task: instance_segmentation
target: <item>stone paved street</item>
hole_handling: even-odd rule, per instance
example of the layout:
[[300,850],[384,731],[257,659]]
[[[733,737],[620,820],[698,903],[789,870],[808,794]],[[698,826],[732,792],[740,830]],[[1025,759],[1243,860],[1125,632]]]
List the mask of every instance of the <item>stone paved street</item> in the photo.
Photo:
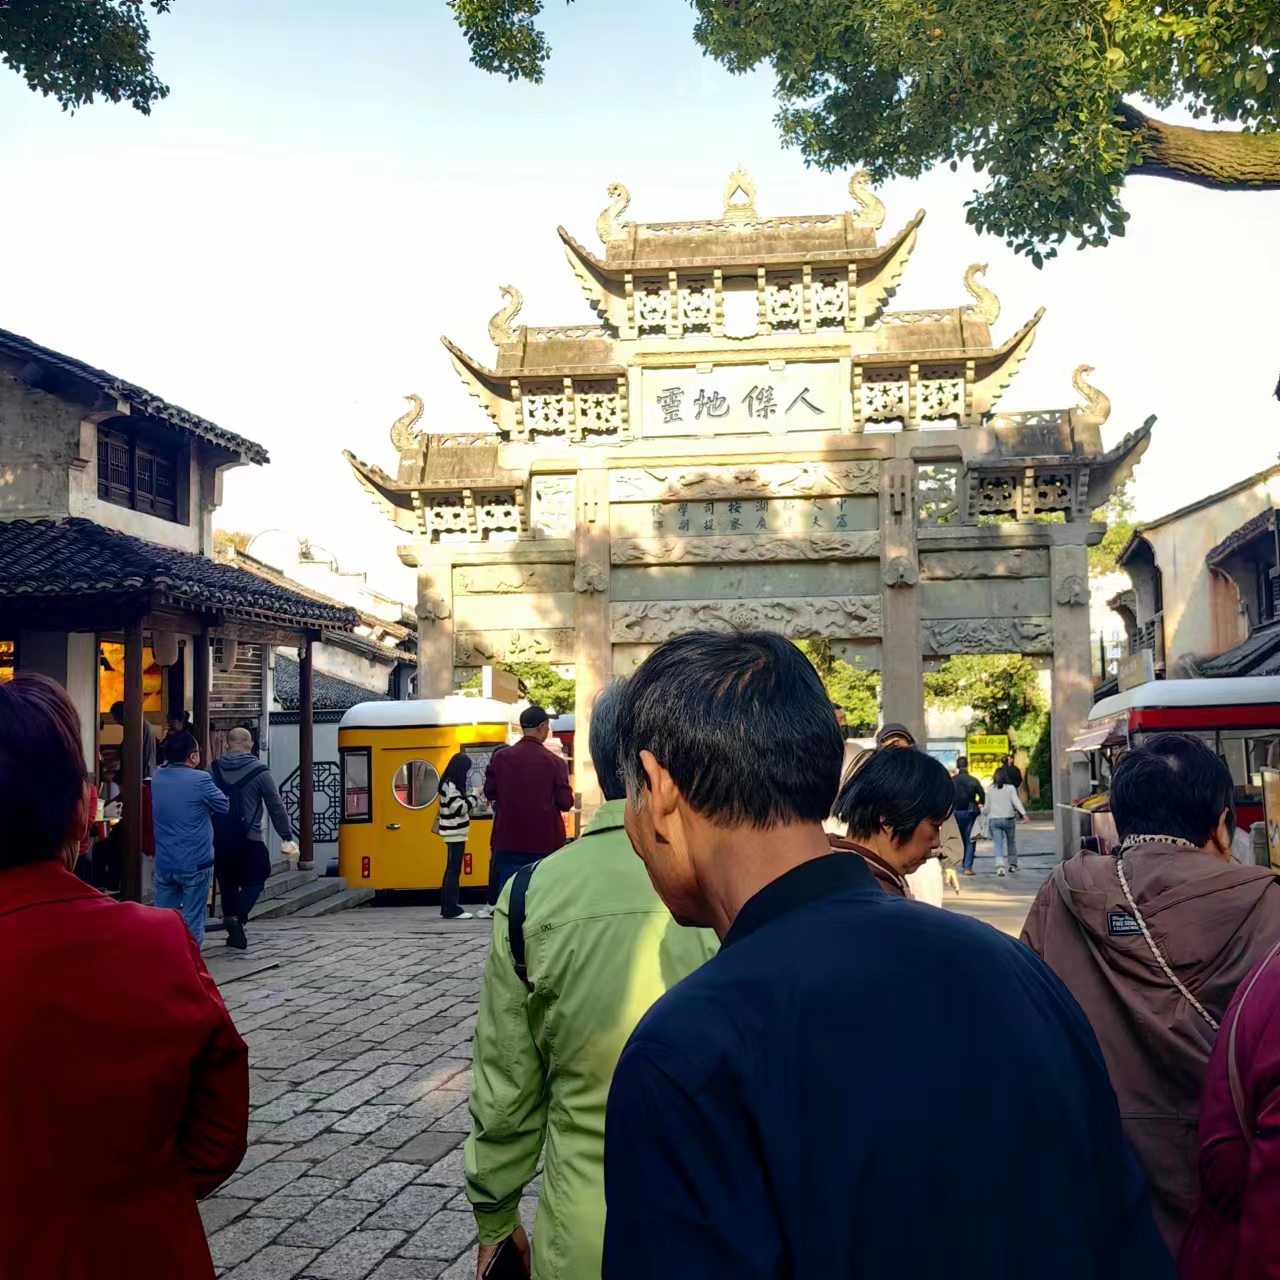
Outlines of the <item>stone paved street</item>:
[[[215,938],[206,947],[206,957],[251,1053],[253,1097],[249,1152],[238,1174],[201,1206],[216,1268],[232,1280],[427,1280],[474,1276],[474,1229],[463,1190],[461,1145],[468,1130],[471,1041],[490,929],[486,921],[444,925],[433,907],[362,909],[331,918],[274,921],[254,928],[249,953],[232,954]],[[1016,935],[1036,889],[1053,864],[1050,826],[1034,822],[1018,830],[1024,869],[1018,877],[995,879],[989,843],[979,845],[978,877],[962,879],[961,897],[948,896],[948,905]],[[522,1219],[533,1224],[533,1198],[522,1205]]]

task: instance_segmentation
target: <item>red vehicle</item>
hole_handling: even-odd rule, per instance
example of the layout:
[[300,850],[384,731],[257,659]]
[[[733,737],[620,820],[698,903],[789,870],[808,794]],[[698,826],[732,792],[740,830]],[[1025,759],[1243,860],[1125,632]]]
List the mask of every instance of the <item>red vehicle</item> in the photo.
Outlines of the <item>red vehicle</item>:
[[1253,822],[1264,821],[1261,769],[1280,767],[1280,677],[1257,677],[1154,680],[1098,701],[1090,714],[1089,727],[1068,749],[1089,757],[1092,781],[1091,796],[1073,798],[1073,802],[1094,814],[1094,832],[1110,844],[1115,840],[1106,799],[1113,765],[1120,753],[1160,732],[1177,731],[1202,738],[1226,762],[1234,780],[1237,826],[1246,833]]

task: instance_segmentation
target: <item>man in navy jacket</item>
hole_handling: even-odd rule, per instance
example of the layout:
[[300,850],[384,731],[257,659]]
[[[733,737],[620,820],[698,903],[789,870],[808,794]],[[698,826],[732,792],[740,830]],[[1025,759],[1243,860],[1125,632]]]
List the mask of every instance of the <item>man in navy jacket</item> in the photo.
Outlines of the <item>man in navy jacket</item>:
[[[858,856],[831,851],[821,825],[839,786],[843,742],[815,670],[791,643],[772,635],[703,633],[678,638],[656,651],[630,680],[619,719],[620,762],[627,781],[627,832],[677,922],[714,927],[723,944],[720,954],[661,998],[635,1030],[616,1070],[607,1110],[605,1280],[770,1277],[912,1280],[933,1277],[1142,1280],[1173,1275],[1171,1262],[1153,1227],[1145,1186],[1123,1136],[1116,1104],[1094,1036],[1065,987],[1031,953],[985,925],[882,892]],[[917,784],[865,798],[894,842],[936,842],[938,803]],[[940,1090],[963,1063],[966,1091],[946,1099]],[[943,808],[951,806],[945,770],[938,766]]]

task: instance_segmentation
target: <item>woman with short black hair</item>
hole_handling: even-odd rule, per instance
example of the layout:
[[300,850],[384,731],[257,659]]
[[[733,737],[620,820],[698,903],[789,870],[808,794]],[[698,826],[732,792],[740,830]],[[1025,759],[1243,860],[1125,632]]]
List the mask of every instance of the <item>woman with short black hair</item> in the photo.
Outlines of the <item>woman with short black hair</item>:
[[872,754],[844,784],[832,810],[832,817],[844,825],[847,837],[829,836],[832,847],[859,854],[885,889],[903,897],[911,897],[905,877],[922,867],[940,843],[940,828],[952,811],[955,793],[949,774],[942,764],[921,751],[882,748]]
[[1100,1043],[1130,1140],[1147,1174],[1158,1224],[1175,1254],[1196,1199],[1196,1123],[1201,1086],[1220,1022],[1240,981],[1280,935],[1280,884],[1269,867],[1241,866],[1232,857],[1234,787],[1228,767],[1203,741],[1180,733],[1157,734],[1121,757],[1113,777],[1109,800],[1121,843],[1116,857],[1080,853],[1058,867],[1039,892],[1022,937],[1065,981],[1089,1018]]
[[0,688],[0,1084],[0,1273],[15,1280],[72,1277],[130,1280],[212,1280],[213,1268],[196,1202],[234,1173],[245,1153],[249,1102],[247,1052],[185,926],[174,912],[112,901],[70,873],[90,818],[78,715],[63,689],[44,677],[22,673]]

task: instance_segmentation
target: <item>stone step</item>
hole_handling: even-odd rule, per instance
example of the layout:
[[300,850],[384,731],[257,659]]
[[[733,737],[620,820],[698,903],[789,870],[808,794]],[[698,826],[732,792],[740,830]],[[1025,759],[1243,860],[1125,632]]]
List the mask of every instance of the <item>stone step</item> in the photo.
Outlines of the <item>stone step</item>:
[[[365,887],[343,887],[341,891],[301,909],[294,913],[298,917],[312,917],[333,914],[360,906],[373,900],[375,893],[373,889]],[[345,886],[345,880],[334,879],[329,882]]]
[[293,866],[291,860],[285,857],[278,857],[271,862],[271,876],[275,876],[283,874],[291,870]]
[[279,897],[312,882],[318,878],[315,872],[304,872],[289,870],[272,876],[264,885],[260,900],[268,900]]
[[345,882],[340,879],[312,877],[308,882],[275,897],[260,900],[249,915],[252,920],[268,919],[293,915],[304,909],[340,893],[345,887]]

